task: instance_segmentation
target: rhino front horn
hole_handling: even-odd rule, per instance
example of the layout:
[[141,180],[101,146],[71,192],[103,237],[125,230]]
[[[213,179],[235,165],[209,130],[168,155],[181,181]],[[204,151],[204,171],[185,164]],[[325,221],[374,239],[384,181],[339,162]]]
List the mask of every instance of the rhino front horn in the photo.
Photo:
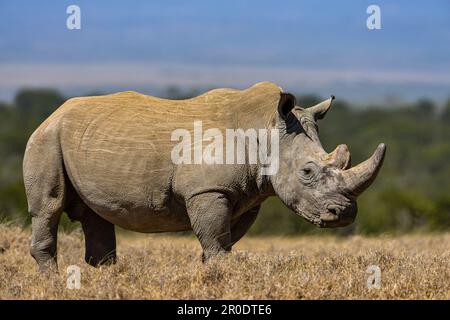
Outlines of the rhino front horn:
[[343,174],[344,179],[347,190],[352,196],[356,197],[358,196],[373,183],[383,163],[386,151],[386,146],[384,143],[380,143],[377,148],[371,157],[365,161],[354,167],[344,171]]

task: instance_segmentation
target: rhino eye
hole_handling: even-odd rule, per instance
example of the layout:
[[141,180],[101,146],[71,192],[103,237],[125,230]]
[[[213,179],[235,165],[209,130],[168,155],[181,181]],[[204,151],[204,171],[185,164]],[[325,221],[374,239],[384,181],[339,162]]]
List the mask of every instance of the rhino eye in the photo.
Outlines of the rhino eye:
[[300,173],[300,177],[303,182],[307,183],[311,181],[315,176],[316,170],[316,166],[314,163],[310,162],[309,162],[301,169]]

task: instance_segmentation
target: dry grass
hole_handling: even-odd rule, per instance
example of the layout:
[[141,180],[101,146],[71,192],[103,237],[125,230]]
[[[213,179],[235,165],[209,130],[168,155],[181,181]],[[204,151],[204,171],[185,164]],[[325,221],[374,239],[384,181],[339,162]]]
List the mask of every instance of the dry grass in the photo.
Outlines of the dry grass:
[[[0,225],[0,299],[7,299],[377,299],[381,298],[392,299],[450,299],[450,234],[368,238],[357,236],[343,239],[331,237],[261,238],[244,238],[235,248],[233,253],[222,259],[217,259],[205,265],[200,262],[200,247],[196,239],[150,235],[138,236],[119,236],[118,243],[119,262],[114,266],[94,269],[83,262],[83,236],[78,232],[59,235],[59,258],[60,274],[48,278],[36,272],[36,265],[28,253],[29,231],[10,226]],[[70,265],[78,265],[81,269],[81,290],[66,289],[66,268]],[[368,289],[366,283],[368,275],[366,271],[369,265],[378,265],[381,269],[381,289]]]

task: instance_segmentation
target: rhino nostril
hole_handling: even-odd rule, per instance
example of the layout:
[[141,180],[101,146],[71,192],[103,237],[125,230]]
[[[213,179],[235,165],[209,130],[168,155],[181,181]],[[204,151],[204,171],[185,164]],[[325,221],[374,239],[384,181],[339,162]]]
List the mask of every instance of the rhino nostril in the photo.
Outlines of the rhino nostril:
[[332,214],[337,216],[337,215],[341,214],[341,213],[343,210],[343,208],[337,205],[331,205],[327,207],[328,212]]

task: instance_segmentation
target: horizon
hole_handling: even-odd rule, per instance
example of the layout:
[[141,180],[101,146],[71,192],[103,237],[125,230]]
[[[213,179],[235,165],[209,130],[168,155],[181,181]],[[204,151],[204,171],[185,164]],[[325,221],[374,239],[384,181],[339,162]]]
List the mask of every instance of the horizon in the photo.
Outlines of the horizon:
[[[234,1],[214,4],[203,1],[187,4],[180,1],[154,2],[132,1],[133,7],[113,0],[107,4],[83,0],[55,2],[48,0],[37,3],[5,0],[0,3],[0,28],[3,32],[0,42],[0,100],[11,101],[20,88],[54,88],[69,96],[95,91],[108,93],[117,91],[132,90],[159,96],[169,87],[175,86],[183,90],[204,90],[223,86],[243,89],[261,81],[275,82],[287,91],[299,94],[335,95],[348,101],[370,104],[385,101],[413,101],[425,96],[441,104],[450,97],[450,4],[447,0],[428,3],[416,1],[375,1],[381,8],[381,30],[368,30],[366,26],[367,8],[374,1],[325,3],[287,1],[281,7],[276,1],[262,1],[256,6],[250,1]],[[67,30],[66,25],[66,7],[76,3],[81,9],[81,30]]]

